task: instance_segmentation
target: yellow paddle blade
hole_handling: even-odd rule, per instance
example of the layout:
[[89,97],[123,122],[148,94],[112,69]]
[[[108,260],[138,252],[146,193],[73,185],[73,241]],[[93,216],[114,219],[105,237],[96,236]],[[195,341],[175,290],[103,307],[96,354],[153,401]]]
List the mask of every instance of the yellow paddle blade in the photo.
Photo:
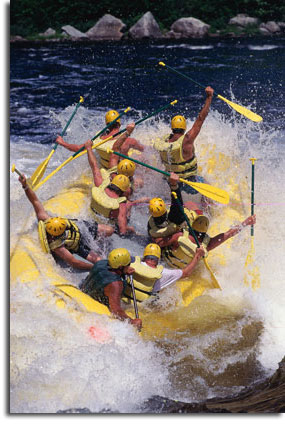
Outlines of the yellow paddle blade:
[[251,245],[245,262],[246,274],[244,278],[244,284],[247,286],[251,286],[253,290],[260,288],[260,275],[259,268],[255,265],[254,264],[255,252],[254,243],[254,239],[255,238],[251,237]]
[[204,256],[203,260],[206,267],[209,271],[211,275],[211,279],[213,284],[213,288],[219,289],[222,290],[216,278],[207,261],[205,257]]
[[34,190],[36,190],[40,187],[47,181],[56,173],[63,167],[73,159],[73,157],[71,156],[57,168],[48,175],[47,177],[34,187]]
[[229,202],[229,195],[226,191],[208,184],[202,183],[190,182],[182,178],[179,178],[180,181],[192,187],[203,195],[213,200],[223,204],[228,204]]
[[217,97],[225,102],[231,107],[239,113],[243,115],[254,122],[260,122],[264,119],[261,116],[256,114],[243,106],[237,104],[227,99],[220,95],[217,95]]
[[32,185],[32,186],[36,186],[43,176],[45,172],[50,159],[52,156],[55,150],[53,148],[49,155],[37,168],[29,179]]

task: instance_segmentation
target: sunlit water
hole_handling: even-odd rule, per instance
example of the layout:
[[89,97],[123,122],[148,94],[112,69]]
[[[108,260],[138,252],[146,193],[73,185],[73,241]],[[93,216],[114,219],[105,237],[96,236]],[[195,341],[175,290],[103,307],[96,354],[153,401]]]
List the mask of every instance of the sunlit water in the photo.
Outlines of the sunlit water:
[[[71,48],[50,46],[12,50],[11,76],[11,164],[16,162],[17,168],[29,176],[50,152],[55,135],[64,127],[80,95],[87,96],[71,124],[65,138],[71,143],[83,143],[104,126],[104,112],[113,107],[121,110],[128,105],[134,107],[127,117],[122,119],[123,126],[176,98],[182,105],[136,127],[133,135],[147,146],[146,151],[136,157],[156,166],[161,166],[150,140],[169,132],[168,118],[175,113],[185,113],[190,128],[204,100],[203,93],[183,81],[152,69],[152,64],[161,59],[217,89],[222,94],[253,109],[264,117],[264,123],[255,124],[226,108],[217,100],[213,100],[211,111],[196,142],[196,150],[202,173],[210,183],[226,189],[233,177],[238,185],[247,178],[248,185],[240,209],[244,218],[250,214],[249,194],[251,165],[249,159],[256,156],[255,191],[257,222],[254,235],[255,261],[260,271],[260,289],[254,290],[244,284],[245,261],[250,245],[250,233],[248,228],[241,232],[228,247],[227,243],[218,248],[226,260],[226,267],[214,262],[214,271],[223,291],[212,290],[195,300],[187,307],[182,307],[179,291],[174,286],[162,292],[157,305],[146,305],[141,312],[148,332],[141,336],[128,324],[93,314],[80,314],[80,319],[46,301],[50,288],[48,278],[42,289],[44,296],[37,296],[36,282],[11,286],[11,412],[52,413],[71,408],[87,408],[93,412],[139,412],[146,400],[156,395],[187,402],[199,401],[216,396],[229,396],[273,373],[284,354],[284,273],[283,269],[284,211],[284,159],[282,155],[284,147],[284,107],[281,94],[277,100],[275,95],[282,88],[282,80],[274,80],[270,52],[284,57],[284,49],[270,40],[267,44],[246,42],[222,46],[218,43],[188,44],[167,43],[116,46],[103,44]],[[11,175],[11,251],[19,242],[21,233],[29,232],[38,244],[34,212],[27,201],[15,174]],[[58,193],[68,183],[77,181],[83,172],[91,176],[86,154],[65,167],[47,182],[36,194],[44,201]],[[160,174],[138,169],[145,179],[145,185],[135,196],[161,196],[168,200],[168,189]],[[93,248],[105,253],[112,247],[126,246],[134,255],[141,255],[145,241],[114,238],[100,245],[93,241]],[[203,172],[213,154],[216,158],[225,156],[233,162],[217,175]],[[131,222],[142,235],[146,235],[147,209],[145,204],[132,212]],[[61,267],[49,257],[47,261],[76,286],[86,274]],[[72,154],[59,146],[50,162],[46,175]],[[158,330],[160,316],[168,317],[170,328],[160,337],[151,337],[153,328]],[[216,76],[220,68],[230,68],[231,79],[228,84]],[[213,215],[212,223],[224,231],[238,222],[216,222]],[[103,335],[101,341],[90,337],[89,326],[95,326]],[[89,202],[87,198],[81,218],[90,219]],[[244,71],[234,78],[234,70],[241,71],[240,55],[244,56]],[[263,86],[266,71],[271,79],[269,84]],[[280,76],[281,72],[277,59],[275,75]],[[224,206],[218,206],[219,218]],[[20,68],[26,59],[26,68]],[[191,96],[191,108],[187,107]]]

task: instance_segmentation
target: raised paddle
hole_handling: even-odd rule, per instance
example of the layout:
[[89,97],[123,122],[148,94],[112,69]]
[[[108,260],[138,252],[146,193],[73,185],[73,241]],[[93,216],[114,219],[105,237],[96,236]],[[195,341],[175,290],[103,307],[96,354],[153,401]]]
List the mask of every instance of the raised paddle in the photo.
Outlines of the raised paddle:
[[[183,214],[188,227],[191,234],[194,238],[198,248],[199,246],[200,248],[200,244],[196,235],[194,231],[191,226],[190,222],[186,214],[185,213],[183,208],[180,202],[176,193],[175,192],[171,192],[174,197],[180,209]],[[221,288],[216,278],[207,261],[205,257],[203,257],[203,260],[206,267],[209,271],[210,272],[214,288],[220,289],[221,291]]]
[[[50,178],[67,164],[77,157],[80,157],[82,153],[85,149],[85,146],[82,146],[80,149],[71,156],[57,168],[53,171],[40,183],[35,187],[35,191],[36,190]],[[92,140],[93,141],[97,138],[103,133],[112,125],[126,113],[132,108],[128,107],[112,121],[93,137]],[[111,136],[106,139],[103,140],[94,146],[92,147],[94,148],[106,142],[114,136]]]
[[[179,178],[179,181],[188,185],[192,187],[203,195],[213,200],[223,204],[228,204],[229,200],[229,195],[226,191],[216,187],[204,183],[200,183],[190,182],[182,178]],[[170,173],[154,167],[145,163],[118,152],[114,151],[111,149],[107,149],[107,152],[113,153],[119,156],[130,160],[155,171],[163,174],[170,177]]]
[[24,178],[23,174],[16,168],[15,164],[13,164],[11,169],[12,173],[16,172],[22,179]]
[[[249,251],[246,260],[245,266],[247,269],[247,273],[251,280],[252,289],[256,289],[260,287],[260,275],[258,267],[253,265],[254,263],[255,250],[254,245],[254,225],[251,225],[251,242]],[[254,194],[255,168],[255,164],[256,158],[250,158],[251,164],[252,162],[251,173],[251,215],[254,215]],[[245,284],[249,286],[249,278],[245,275]]]
[[[46,159],[39,165],[30,178],[29,181],[32,186],[32,187],[36,186],[43,176],[46,170],[48,164],[51,158],[58,146],[58,145],[59,144],[55,143],[51,151]],[[72,120],[81,104],[85,101],[84,100],[82,96],[80,96],[80,99],[75,108],[73,112],[61,133],[61,138],[64,135]]]
[[[85,148],[85,146],[83,146],[80,150],[75,153],[64,162],[56,169],[50,174],[39,184],[34,188],[37,189],[56,173],[63,167],[70,162],[76,158],[81,156],[87,152]],[[156,110],[150,114],[143,118],[135,122],[136,126],[160,112],[165,109],[176,104],[178,100],[175,100]],[[111,139],[117,136],[126,131],[126,127],[124,129],[112,135],[101,141],[93,146],[92,145],[92,149],[94,149],[105,143]],[[109,124],[110,125],[118,119],[122,115],[119,115],[116,119]],[[99,136],[99,135],[103,130],[101,132],[96,135],[92,141]],[[127,108],[123,113],[127,112],[130,108]]]
[[[239,113],[243,115],[247,118],[254,122],[259,122],[263,120],[263,118],[255,113],[244,107],[233,102],[218,94],[215,94],[219,99],[225,102],[231,107]],[[172,72],[177,74],[189,80],[195,84],[203,88],[207,88],[188,76],[177,70],[165,64],[164,62],[160,61],[159,64],[160,65],[167,68],[168,69]]]

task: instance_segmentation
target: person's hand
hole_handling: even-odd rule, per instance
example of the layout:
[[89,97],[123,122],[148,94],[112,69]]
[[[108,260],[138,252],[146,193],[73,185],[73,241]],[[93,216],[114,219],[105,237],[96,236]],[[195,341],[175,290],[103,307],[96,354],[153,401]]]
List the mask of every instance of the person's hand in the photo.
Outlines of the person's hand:
[[198,259],[200,259],[200,258],[205,256],[205,252],[203,247],[201,246],[196,248],[196,252],[195,253]]
[[244,220],[242,224],[243,226],[254,225],[256,222],[256,216],[255,214],[245,219],[245,222]]
[[26,176],[23,174],[21,175],[23,176],[19,176],[19,180],[22,185],[23,188],[26,188],[27,186]]
[[142,320],[140,319],[132,319],[131,322],[131,324],[135,326],[138,330],[141,330],[142,326]]
[[128,275],[132,275],[135,271],[135,270],[134,268],[130,266],[126,266],[125,268],[124,266],[124,274]]
[[60,145],[62,145],[64,142],[63,138],[59,135],[56,139],[55,142]]
[[126,126],[126,132],[128,133],[129,137],[133,131],[135,127],[135,123],[134,122],[129,124]]
[[179,180],[179,176],[173,172],[171,172],[170,175],[169,180],[170,186],[176,186],[178,184]]
[[88,149],[92,148],[93,143],[92,142],[90,139],[86,141],[84,145],[86,149]]
[[209,85],[205,90],[207,97],[213,97],[214,91]]
[[136,234],[135,228],[132,226],[128,226],[127,229],[127,233],[131,233],[132,235],[132,233]]

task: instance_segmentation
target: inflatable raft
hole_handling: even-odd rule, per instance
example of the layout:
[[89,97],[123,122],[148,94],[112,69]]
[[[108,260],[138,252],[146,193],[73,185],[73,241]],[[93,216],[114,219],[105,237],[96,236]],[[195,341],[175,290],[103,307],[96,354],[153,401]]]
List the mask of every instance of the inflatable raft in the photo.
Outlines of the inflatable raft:
[[[58,308],[67,308],[70,313],[82,313],[87,312],[111,316],[109,309],[82,292],[74,285],[70,283],[61,269],[55,262],[52,256],[44,252],[41,247],[37,232],[37,220],[28,232],[24,228],[11,244],[11,257],[10,264],[11,286],[19,284],[32,284],[36,295],[45,297],[48,302],[53,302]],[[68,210],[68,217],[80,218],[80,212],[88,206],[90,202],[92,183],[90,176],[82,176],[79,182],[70,185],[44,203],[46,210],[53,215],[66,216]],[[210,225],[210,236],[226,230],[235,222],[243,220],[250,213],[242,206],[249,198],[249,189],[245,178],[239,180],[238,185],[233,175],[227,187],[222,187],[229,192],[231,200],[227,206],[217,207],[214,212],[215,220]],[[179,281],[175,284],[181,295],[180,306],[188,306],[193,300],[214,288],[211,276],[201,261],[189,279]],[[217,156],[213,150],[211,160],[207,160],[207,169],[203,171],[210,175],[214,172],[223,171],[221,168],[230,166],[230,159],[225,157]],[[155,331],[157,338],[171,327],[175,328],[175,320],[170,322],[167,314],[160,314],[155,320]],[[223,254],[217,249],[209,254],[208,262],[214,272],[220,267],[226,265],[226,260]],[[149,321],[149,310],[144,314],[144,309],[140,304],[141,318],[148,317],[145,322]],[[129,315],[134,316],[133,309],[130,305],[127,311]],[[232,238],[227,243],[227,248],[231,247]]]

